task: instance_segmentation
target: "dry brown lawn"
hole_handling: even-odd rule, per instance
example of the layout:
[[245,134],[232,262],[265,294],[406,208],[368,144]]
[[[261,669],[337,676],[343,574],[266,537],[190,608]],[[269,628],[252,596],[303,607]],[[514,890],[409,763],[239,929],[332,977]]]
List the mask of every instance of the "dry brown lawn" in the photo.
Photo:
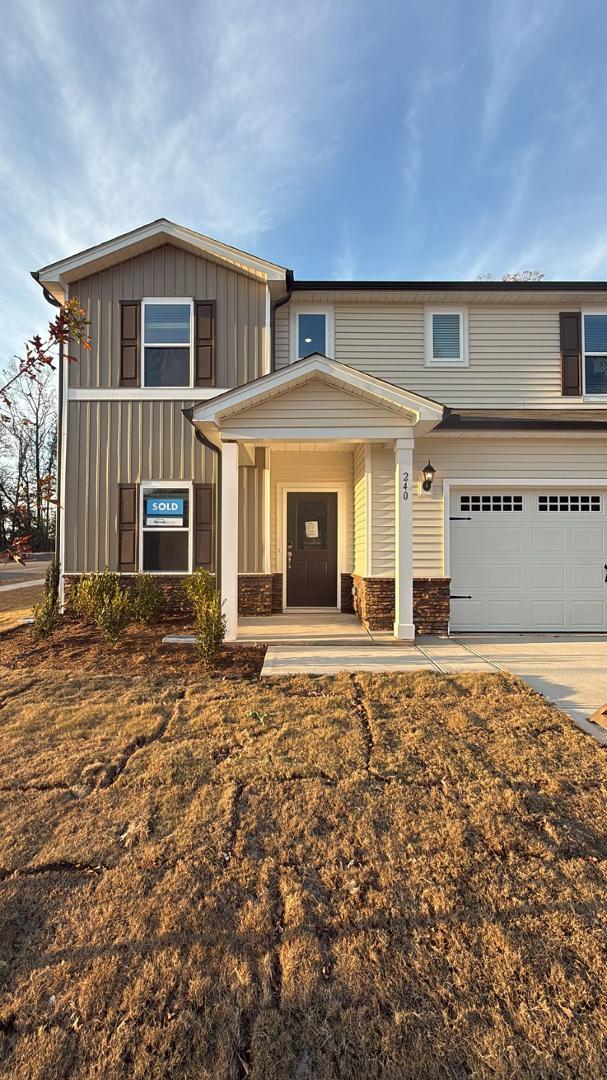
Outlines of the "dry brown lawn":
[[26,618],[31,617],[33,607],[39,600],[42,594],[42,586],[30,586],[20,589],[0,590],[0,633],[12,626],[16,626]]
[[603,750],[519,681],[505,676],[370,675],[264,681],[134,673],[121,669],[118,650],[115,675],[0,670],[0,866],[0,1075],[13,1078],[225,1078],[261,1080],[535,1078],[603,1078],[607,1067],[607,951],[605,905],[607,759]]

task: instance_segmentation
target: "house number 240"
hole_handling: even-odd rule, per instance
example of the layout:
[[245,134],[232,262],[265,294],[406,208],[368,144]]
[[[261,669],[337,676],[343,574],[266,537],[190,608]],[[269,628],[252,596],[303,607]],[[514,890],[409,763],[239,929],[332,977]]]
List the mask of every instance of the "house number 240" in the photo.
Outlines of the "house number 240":
[[409,473],[406,471],[404,471],[402,477],[402,493],[403,501],[407,501],[409,497]]

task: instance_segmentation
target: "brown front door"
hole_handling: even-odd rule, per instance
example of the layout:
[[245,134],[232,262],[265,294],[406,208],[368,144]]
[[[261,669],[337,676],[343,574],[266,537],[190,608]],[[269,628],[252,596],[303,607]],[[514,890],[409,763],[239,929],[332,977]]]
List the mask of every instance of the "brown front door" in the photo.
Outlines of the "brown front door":
[[296,607],[312,606],[337,607],[337,493],[307,492],[306,493],[287,493],[287,606]]

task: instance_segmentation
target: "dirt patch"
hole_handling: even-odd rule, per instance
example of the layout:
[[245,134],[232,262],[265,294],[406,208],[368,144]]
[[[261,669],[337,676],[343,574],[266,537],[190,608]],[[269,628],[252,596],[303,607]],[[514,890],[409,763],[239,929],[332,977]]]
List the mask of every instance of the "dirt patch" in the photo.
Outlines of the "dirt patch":
[[111,676],[85,670],[3,670],[0,679],[0,1075],[15,1080],[78,1077],[342,1080],[507,1080],[596,1080],[607,1071],[607,888],[607,759],[606,752],[519,680],[505,675],[368,675],[235,681],[194,672],[137,671],[130,663],[117,663]]
[[[199,674],[204,670],[193,645],[162,644],[162,638],[168,634],[192,634],[193,628],[176,617],[153,627],[138,625],[130,626],[117,646],[106,645],[95,628],[73,619],[67,619],[48,642],[35,643],[28,627],[20,627],[0,636],[0,667],[48,672],[57,669],[68,671],[108,674],[127,671],[133,674],[144,673],[153,665],[155,674]],[[225,645],[213,663],[214,676],[229,678],[255,678],[263,665],[266,647],[262,645]]]

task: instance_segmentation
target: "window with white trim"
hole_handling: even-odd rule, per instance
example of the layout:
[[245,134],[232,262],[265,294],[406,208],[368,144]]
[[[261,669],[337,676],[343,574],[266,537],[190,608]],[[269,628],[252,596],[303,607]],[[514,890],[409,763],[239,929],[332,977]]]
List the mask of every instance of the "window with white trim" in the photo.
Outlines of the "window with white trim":
[[583,314],[584,367],[584,393],[590,395],[598,394],[602,395],[607,394],[607,313]]
[[465,512],[521,512],[524,507],[522,495],[502,494],[461,494],[460,499],[460,511]]
[[538,495],[538,511],[543,512],[600,512],[602,508],[602,500],[599,494],[565,494],[551,493]]
[[301,359],[315,353],[328,356],[333,356],[333,310],[330,306],[304,308],[296,306],[292,307],[291,329],[291,360]]
[[186,298],[156,298],[142,301],[143,345],[143,385],[151,387],[189,387],[193,385],[192,359],[193,319],[193,300]]
[[466,309],[426,309],[425,318],[425,357],[427,366],[468,366],[468,321]]
[[190,487],[177,484],[168,487],[152,483],[142,485],[141,544],[141,570],[163,574],[190,573],[192,561]]

